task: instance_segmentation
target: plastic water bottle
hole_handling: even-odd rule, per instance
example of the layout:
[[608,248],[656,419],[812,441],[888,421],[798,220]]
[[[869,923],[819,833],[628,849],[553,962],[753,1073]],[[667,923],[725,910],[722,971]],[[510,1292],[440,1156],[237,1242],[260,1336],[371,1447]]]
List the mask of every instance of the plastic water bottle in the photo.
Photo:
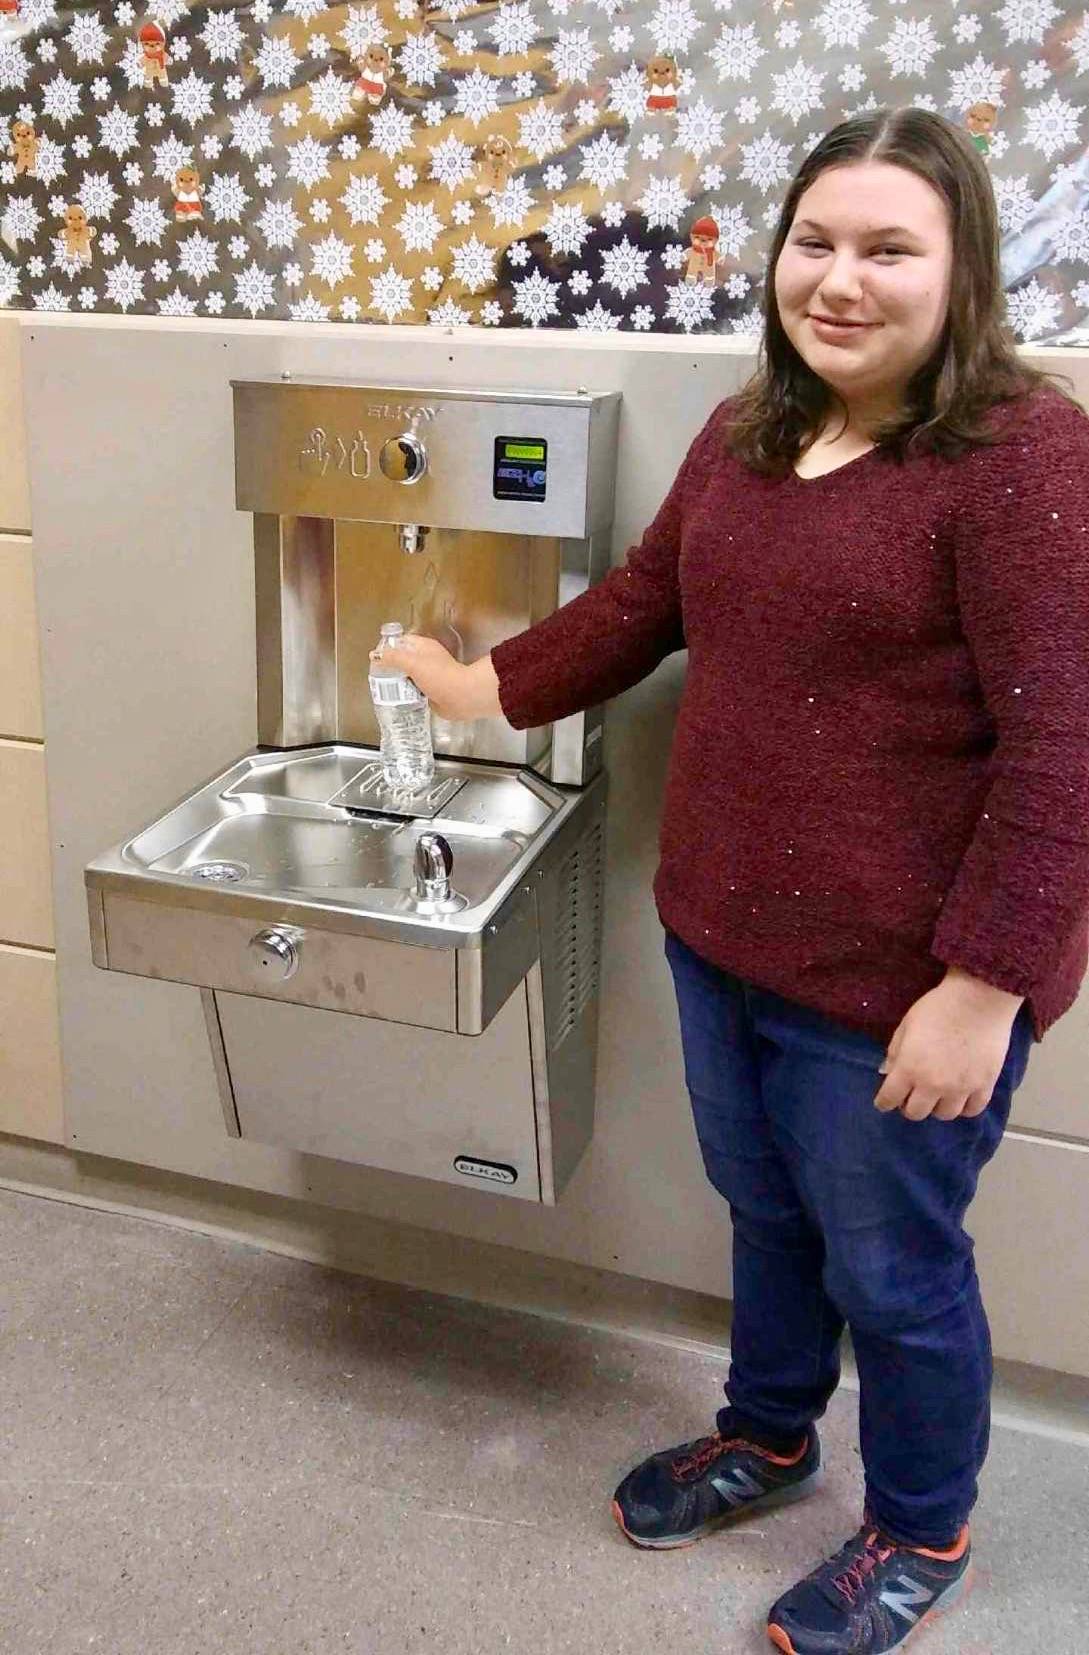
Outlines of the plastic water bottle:
[[[376,659],[370,664],[369,685],[379,727],[381,758],[386,785],[396,793],[416,794],[432,783],[435,772],[429,705],[426,697],[405,673]],[[382,650],[386,643],[400,643],[404,628],[397,621],[382,625],[378,649]]]

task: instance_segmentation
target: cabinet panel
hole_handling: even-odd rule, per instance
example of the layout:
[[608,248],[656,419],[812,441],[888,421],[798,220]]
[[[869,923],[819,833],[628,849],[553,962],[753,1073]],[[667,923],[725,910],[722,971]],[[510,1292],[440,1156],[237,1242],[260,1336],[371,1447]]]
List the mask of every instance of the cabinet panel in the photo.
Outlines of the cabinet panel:
[[36,605],[34,594],[31,541],[27,538],[0,534],[0,736],[40,740],[43,734],[41,709]]
[[4,825],[4,836],[0,854],[0,941],[52,949],[53,933],[44,755],[43,746],[0,740],[0,820]]
[[28,532],[30,528],[30,509],[23,413],[20,349],[20,324],[17,316],[0,316],[0,488],[0,529]]
[[0,945],[0,1131],[62,1144],[63,1134],[55,960],[52,954],[33,954]]

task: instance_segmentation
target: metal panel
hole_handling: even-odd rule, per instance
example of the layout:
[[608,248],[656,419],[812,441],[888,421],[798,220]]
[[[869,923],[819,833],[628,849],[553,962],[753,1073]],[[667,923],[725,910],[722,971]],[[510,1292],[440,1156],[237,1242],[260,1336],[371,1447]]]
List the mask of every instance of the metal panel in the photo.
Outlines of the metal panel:
[[[275,1006],[245,996],[217,995],[219,1016],[243,1138],[533,1201],[540,1198],[525,989],[520,985],[478,1041],[303,1008]],[[458,1173],[454,1162],[461,1157],[515,1170],[515,1182],[507,1183]]]
[[[553,395],[516,391],[493,394],[419,387],[383,387],[347,381],[234,381],[236,502],[239,508],[257,513],[313,516],[521,534],[583,538],[609,524],[613,515],[613,465],[619,401],[617,393]],[[495,440],[500,436],[544,439],[548,446],[546,498],[527,502],[493,498],[492,487]],[[428,471],[410,485],[386,477],[381,468],[382,446],[407,430],[415,432],[428,450]]]

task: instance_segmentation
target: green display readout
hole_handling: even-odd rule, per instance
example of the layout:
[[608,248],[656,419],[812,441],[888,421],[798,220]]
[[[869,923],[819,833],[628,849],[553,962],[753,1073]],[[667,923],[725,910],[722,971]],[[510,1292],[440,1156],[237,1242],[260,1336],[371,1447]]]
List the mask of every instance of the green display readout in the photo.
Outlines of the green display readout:
[[543,461],[545,457],[545,446],[540,443],[518,442],[505,441],[503,447],[505,458]]

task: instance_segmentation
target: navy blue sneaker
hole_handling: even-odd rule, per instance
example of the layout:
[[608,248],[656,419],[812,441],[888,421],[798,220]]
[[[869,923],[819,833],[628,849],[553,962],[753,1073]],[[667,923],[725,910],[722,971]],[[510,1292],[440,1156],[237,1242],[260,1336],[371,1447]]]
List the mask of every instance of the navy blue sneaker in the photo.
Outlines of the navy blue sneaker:
[[769,1612],[767,1634],[782,1655],[888,1655],[903,1648],[910,1637],[931,1617],[953,1606],[965,1593],[970,1582],[971,1545],[967,1526],[954,1546],[943,1552],[899,1544],[868,1522],[839,1552],[780,1597]]
[[815,1491],[823,1477],[818,1432],[811,1426],[798,1447],[790,1454],[776,1454],[741,1437],[725,1437],[719,1432],[650,1456],[627,1475],[616,1490],[612,1506],[613,1516],[628,1539],[643,1547],[666,1549],[690,1544],[746,1511],[794,1502]]

